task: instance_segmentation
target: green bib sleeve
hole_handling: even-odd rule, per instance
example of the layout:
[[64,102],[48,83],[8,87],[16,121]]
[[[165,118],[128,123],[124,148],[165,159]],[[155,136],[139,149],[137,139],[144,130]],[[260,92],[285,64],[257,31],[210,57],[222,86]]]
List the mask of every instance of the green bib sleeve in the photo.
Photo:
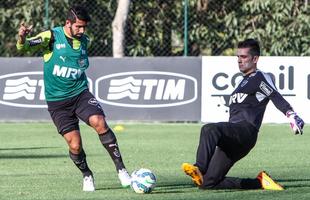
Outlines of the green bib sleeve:
[[48,30],[40,33],[33,37],[27,38],[26,39],[24,44],[20,44],[17,40],[16,46],[18,50],[24,52],[28,52],[33,53],[38,51],[46,53],[46,51],[50,51],[49,46],[49,45],[52,35],[50,30]]

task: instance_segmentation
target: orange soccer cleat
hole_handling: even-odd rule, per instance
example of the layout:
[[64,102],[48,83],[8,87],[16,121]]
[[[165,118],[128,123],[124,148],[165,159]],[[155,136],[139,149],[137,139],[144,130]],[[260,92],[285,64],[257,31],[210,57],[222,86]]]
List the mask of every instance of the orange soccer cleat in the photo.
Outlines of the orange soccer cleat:
[[203,177],[199,169],[195,166],[191,164],[187,163],[183,163],[182,165],[182,169],[185,173],[187,175],[191,177],[193,182],[198,186],[201,186],[203,181]]
[[257,179],[259,179],[263,189],[268,190],[284,190],[284,189],[281,185],[277,183],[264,171],[260,172],[257,176]]

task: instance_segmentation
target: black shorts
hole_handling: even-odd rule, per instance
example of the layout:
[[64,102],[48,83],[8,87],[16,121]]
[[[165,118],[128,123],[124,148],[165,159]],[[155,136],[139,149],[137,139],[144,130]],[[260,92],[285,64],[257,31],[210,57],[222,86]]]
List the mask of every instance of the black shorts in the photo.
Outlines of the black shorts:
[[99,103],[96,99],[88,90],[84,90],[83,92],[78,95],[71,98],[59,101],[51,101],[47,102],[49,112],[54,123],[57,128],[58,132],[62,135],[74,130],[79,130],[79,118],[87,124],[89,125],[89,117],[93,115],[101,115],[105,116],[102,108]]

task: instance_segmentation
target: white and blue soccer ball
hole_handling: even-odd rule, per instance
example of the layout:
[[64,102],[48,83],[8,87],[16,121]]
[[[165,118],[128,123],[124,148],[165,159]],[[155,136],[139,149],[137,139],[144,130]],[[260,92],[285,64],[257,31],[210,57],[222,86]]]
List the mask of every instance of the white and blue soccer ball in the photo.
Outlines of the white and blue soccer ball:
[[154,173],[150,170],[149,169],[141,168],[141,169],[133,171],[131,175],[131,188],[137,193],[143,194],[144,193],[151,193],[154,188],[155,188],[156,184],[156,177]]

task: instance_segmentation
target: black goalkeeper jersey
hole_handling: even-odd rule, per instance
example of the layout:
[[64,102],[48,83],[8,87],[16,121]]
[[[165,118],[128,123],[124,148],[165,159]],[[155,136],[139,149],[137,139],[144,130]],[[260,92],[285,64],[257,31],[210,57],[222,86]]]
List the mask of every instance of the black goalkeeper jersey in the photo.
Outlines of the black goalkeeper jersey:
[[277,90],[271,75],[263,72],[259,70],[257,70],[249,75],[244,76],[242,80],[234,91],[231,95],[229,104],[230,112],[229,122],[235,123],[243,121],[247,121],[254,126],[259,130],[262,122],[265,110],[270,99],[279,111],[285,114],[289,110],[293,110],[291,106],[282,96]]

